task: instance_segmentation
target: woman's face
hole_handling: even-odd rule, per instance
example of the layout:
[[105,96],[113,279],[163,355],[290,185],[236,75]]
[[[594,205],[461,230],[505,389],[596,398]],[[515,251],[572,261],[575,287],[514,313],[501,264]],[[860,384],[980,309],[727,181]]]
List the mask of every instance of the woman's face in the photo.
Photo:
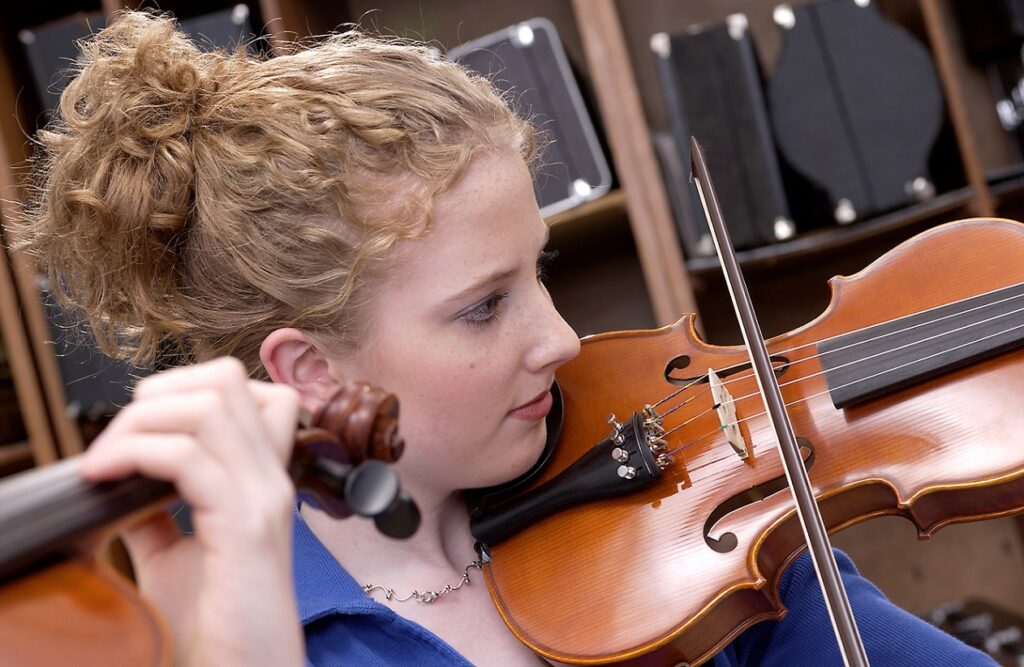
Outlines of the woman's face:
[[457,186],[440,198],[431,229],[421,238],[401,242],[396,249],[398,261],[386,278],[369,313],[372,321],[366,344],[340,364],[338,374],[363,378],[398,396],[400,403],[400,429],[408,445],[399,466],[404,482],[441,491],[487,486],[506,481],[527,470],[537,460],[546,438],[545,417],[550,407],[550,389],[556,369],[579,353],[579,339],[555,309],[538,273],[548,231],[536,205],[530,175],[522,159],[512,152],[478,154]]

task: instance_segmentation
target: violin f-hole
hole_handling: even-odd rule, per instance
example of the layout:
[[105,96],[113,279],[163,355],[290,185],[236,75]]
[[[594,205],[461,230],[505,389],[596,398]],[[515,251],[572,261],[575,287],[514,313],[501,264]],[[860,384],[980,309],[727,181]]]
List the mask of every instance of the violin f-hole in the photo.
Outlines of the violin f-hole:
[[[704,525],[703,532],[703,538],[708,547],[719,553],[727,553],[735,549],[738,545],[738,539],[734,533],[726,532],[719,537],[710,536],[711,531],[720,520],[732,512],[746,506],[765,499],[777,492],[787,488],[787,481],[784,474],[736,494],[719,504],[709,515]],[[805,466],[809,471],[814,461],[814,446],[804,438],[797,438],[801,454]]]
[[[678,386],[694,384],[708,383],[708,377],[706,373],[695,376],[684,377],[676,373],[688,367],[691,363],[691,358],[684,354],[676,357],[669,361],[665,368],[664,373],[665,380],[669,383]],[[787,356],[780,355],[772,355],[770,359],[777,379],[781,378],[791,363]],[[725,378],[740,372],[750,370],[751,366],[750,362],[747,362],[715,370],[720,378]]]

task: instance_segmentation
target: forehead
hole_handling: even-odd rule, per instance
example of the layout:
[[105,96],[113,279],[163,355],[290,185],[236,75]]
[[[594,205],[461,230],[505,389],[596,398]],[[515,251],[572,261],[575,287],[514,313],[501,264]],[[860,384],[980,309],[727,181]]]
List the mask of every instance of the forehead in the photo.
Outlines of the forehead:
[[401,284],[433,284],[440,287],[465,287],[464,283],[503,266],[510,266],[525,255],[533,262],[546,237],[547,230],[536,204],[530,173],[521,157],[512,151],[487,151],[475,156],[463,176],[450,190],[439,197],[428,231],[423,236],[399,243],[392,281]]

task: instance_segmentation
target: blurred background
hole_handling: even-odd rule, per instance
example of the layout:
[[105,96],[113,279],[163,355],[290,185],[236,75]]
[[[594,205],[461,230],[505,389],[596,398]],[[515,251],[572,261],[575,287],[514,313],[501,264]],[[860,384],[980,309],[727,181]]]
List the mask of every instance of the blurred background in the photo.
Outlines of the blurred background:
[[[785,333],[817,317],[830,303],[829,277],[854,273],[900,242],[936,224],[974,216],[1024,217],[1024,0],[824,0],[786,4],[765,0],[524,0],[494,4],[470,0],[265,0],[245,2],[166,0],[158,8],[174,14],[188,34],[207,48],[244,48],[270,56],[290,38],[321,35],[354,22],[360,29],[428,41],[442,54],[492,77],[551,140],[534,186],[559,256],[548,283],[558,306],[581,336],[604,331],[658,327],[693,311],[705,340],[724,345],[741,341],[689,176],[688,136],[694,133],[702,141],[735,245],[767,337]],[[0,254],[0,474],[6,475],[80,452],[127,399],[132,379],[148,372],[112,362],[94,349],[78,325],[51,302],[48,290],[22,257]],[[1021,520],[1008,518],[947,528],[920,545],[909,522],[889,517],[859,524],[833,538],[896,603],[992,652],[1003,664],[1024,664],[1024,551]],[[50,0],[6,6],[0,23],[0,225],[24,193],[31,136],[51,115],[76,56],[76,41],[101,28],[118,8],[155,6],[114,0]]]

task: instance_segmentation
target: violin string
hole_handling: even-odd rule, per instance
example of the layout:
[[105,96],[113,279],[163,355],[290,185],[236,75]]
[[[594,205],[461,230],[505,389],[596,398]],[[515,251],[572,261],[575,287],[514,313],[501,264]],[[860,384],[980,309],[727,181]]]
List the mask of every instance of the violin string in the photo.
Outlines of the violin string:
[[[695,384],[703,381],[707,376],[706,372],[705,374],[694,378],[689,382],[669,394],[656,403],[651,404],[651,408],[656,408],[671,399],[678,395]],[[736,364],[735,366],[740,366],[740,364]],[[669,411],[675,411],[673,409]]]
[[[705,389],[704,391],[696,393],[689,398],[678,403],[671,408],[660,414],[660,417],[664,418],[678,410],[694,400],[705,395],[710,389]],[[674,393],[673,396],[698,383],[703,381],[707,374],[705,375],[694,379]],[[659,403],[651,407],[656,407]]]
[[[985,308],[1005,303],[1017,299],[1024,298],[1024,295],[1017,295],[986,304],[984,304],[905,327],[901,329],[874,336],[870,338],[850,343],[827,351],[812,355],[790,362],[789,367],[794,366],[798,363],[814,360],[819,360],[830,354],[849,349],[856,346],[877,341],[883,338],[908,331]],[[1003,313],[963,327],[945,332],[888,350],[840,365],[835,368],[841,368],[885,354],[930,340],[942,335],[955,333],[965,328],[1024,311],[1024,307],[1007,313]],[[785,350],[771,352],[771,354],[786,354],[810,346],[856,332],[850,332],[789,348]],[[701,392],[690,397],[661,414],[662,417],[666,416],[694,400],[710,392],[710,387]],[[674,392],[654,405],[656,407],[709,376],[705,373]],[[754,373],[748,373],[723,381],[723,385],[740,381],[752,377]],[[779,385],[783,386],[822,375],[825,371],[786,383]],[[742,362],[718,370],[721,372],[746,365],[749,362]],[[733,400],[738,401],[757,395],[756,392]],[[910,316],[904,316],[888,321],[893,322]],[[672,429],[675,430],[687,424],[691,420]],[[920,312],[925,313],[932,308]],[[710,412],[714,406],[704,413]],[[1000,290],[993,290],[990,294]]]
[[[692,485],[701,479],[695,476],[696,472],[708,467],[733,459],[735,455],[727,455],[719,457],[692,467],[687,466],[686,470]],[[666,456],[672,456],[681,451],[682,451],[695,444],[699,441],[720,433],[721,429],[716,430],[705,434],[666,454]],[[765,416],[767,412],[761,412],[737,421],[736,424],[760,417]],[[829,392],[820,392],[819,394],[802,398],[786,405],[790,405],[804,401]],[[757,448],[757,444],[752,444],[751,449],[752,454]],[[967,343],[964,345],[969,345],[973,343]]]
[[[822,357],[833,352],[837,352],[864,343],[870,342],[916,328],[992,306],[996,306],[1019,298],[1023,295],[1016,295],[953,313],[864,340],[855,342],[815,355],[794,361],[792,365],[800,362]],[[886,369],[867,377],[855,380],[835,388],[837,390],[899,369],[960,348],[972,345],[990,338],[1001,335],[1020,328],[1024,325],[1017,325],[1009,329],[982,337],[927,356],[919,359],[915,359],[890,369]],[[720,434],[728,425],[722,425],[717,428],[677,447],[663,456],[675,457],[690,447],[707,438]],[[728,454],[697,466],[686,468],[691,484],[695,482],[694,475],[699,470],[731,459],[733,455]],[[854,332],[846,332],[830,337],[806,343],[783,350],[773,352],[773,354],[785,354],[843,336]],[[681,393],[706,378],[707,373],[692,380],[654,405],[659,405]],[[714,407],[689,419],[662,435],[665,439],[671,434],[714,409]],[[972,326],[1017,313],[1022,309],[1012,311],[986,319],[981,322],[970,324],[947,333],[954,333]],[[828,394],[833,390],[826,390],[812,395],[806,396],[786,404],[786,407]],[[735,421],[735,425],[753,420],[766,415],[766,410]],[[921,314],[950,304],[944,304],[936,307],[891,320],[886,323]],[[753,373],[746,374],[726,380],[723,384],[739,381],[751,377]],[[684,405],[709,392],[709,388],[683,401]],[[742,362],[720,369],[720,372],[742,367],[749,362]],[[978,296],[983,296],[1019,286],[1024,283],[1019,283],[1007,287],[994,290]],[[682,406],[682,404],[669,410],[664,414],[669,414]],[[757,447],[756,443],[751,446],[752,451]],[[743,398],[753,397],[759,394],[753,394]],[[933,336],[918,342],[935,338]]]
[[[904,349],[911,348],[920,344],[946,336],[961,332],[969,328],[990,322],[1011,315],[1024,312],[1024,307],[1004,313],[960,327],[891,348],[835,366],[829,370],[833,371],[852,366]],[[828,370],[821,371],[778,384],[780,388],[800,383],[827,374]],[[734,403],[743,400],[759,396],[759,392],[754,392],[733,399]],[[999,335],[1015,329],[1011,327],[1008,331],[999,332],[991,335]],[[819,358],[825,354],[809,357],[806,359]]]
[[[836,366],[831,370],[836,370],[858,364],[902,349],[909,348],[934,339],[964,331],[968,328],[1021,312],[1024,312],[1024,307],[1010,312],[1001,314],[957,328],[889,349]],[[693,421],[715,410],[718,406],[714,405],[709,408],[667,431],[661,437],[663,438],[686,426]],[[793,385],[824,375],[829,371],[823,370],[816,373],[778,384],[780,388]],[[760,396],[759,392],[754,392],[733,399],[734,404],[744,400]],[[1000,335],[1007,332],[1003,331],[991,335]],[[691,400],[704,394],[702,393],[690,398]],[[862,381],[869,378],[863,378],[854,382]],[[951,350],[944,350],[938,354],[944,353]],[[887,371],[895,370],[897,367]],[[1009,331],[1015,330],[1012,327]]]
[[[893,335],[905,333],[917,328],[934,324],[946,320],[1019,299],[1024,299],[1024,294],[1019,294],[1002,299],[945,315],[892,331],[854,342],[820,353],[790,362],[790,366],[803,362],[821,358],[833,353],[846,350],[859,345],[871,343]],[[784,355],[804,348],[833,340],[860,330],[840,334],[771,353],[777,355]],[[865,329],[882,324],[889,324],[898,320],[920,315],[944,306],[929,309],[863,328]],[[753,377],[753,372],[724,380],[723,385]],[[1004,314],[1008,315],[1022,312],[1023,308]],[[746,365],[746,361],[732,367]],[[1000,290],[994,290],[990,294]]]
[[[1024,327],[1024,322],[1005,330],[990,334],[961,344],[948,349],[939,351],[921,358],[915,359],[891,368],[884,369],[871,375],[838,386],[831,390],[828,389],[785,403],[786,408],[821,396],[827,395],[832,391],[848,387],[926,360],[961,348],[970,346],[983,341]],[[666,453],[665,456],[673,456],[702,440],[717,434],[726,426],[738,425],[766,415],[766,410],[748,416],[704,434]],[[709,462],[709,464],[727,460],[729,456]],[[668,432],[661,437],[667,437]]]
[[[821,358],[829,354],[845,350],[857,345],[873,342],[885,337],[907,332],[912,329],[931,324],[979,310],[1022,298],[1024,295],[1014,295],[1009,297],[953,313],[866,339],[838,347],[828,351],[793,361],[790,365]],[[815,346],[864,329],[839,334],[785,349],[770,352],[771,355],[782,355],[791,353],[807,347]],[[655,408],[673,398],[692,385],[703,381],[708,377],[707,373],[695,378],[686,385],[674,391],[656,403],[651,405]],[[863,328],[885,324],[920,315],[953,304],[944,304]],[[743,361],[718,369],[716,373],[722,373],[749,365],[749,361]],[[993,290],[970,298],[976,298],[991,295],[1001,291],[1018,287],[1024,283],[1017,284]],[[747,379],[753,376],[753,372],[724,380],[723,385]],[[709,387],[704,393],[710,391]]]

